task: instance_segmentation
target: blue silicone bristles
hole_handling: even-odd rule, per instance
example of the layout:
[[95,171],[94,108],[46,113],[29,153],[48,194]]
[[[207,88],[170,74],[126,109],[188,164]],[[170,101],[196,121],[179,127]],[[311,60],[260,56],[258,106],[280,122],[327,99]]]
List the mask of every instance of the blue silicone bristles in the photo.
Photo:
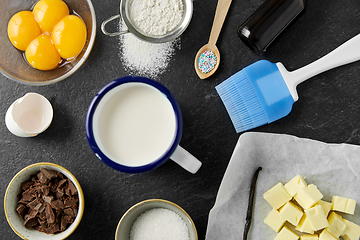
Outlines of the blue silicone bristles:
[[216,89],[222,100],[230,116],[232,122],[235,128],[236,132],[242,132],[256,127],[268,123],[267,118],[263,108],[255,91],[251,83],[247,78],[245,72],[240,71],[229,78],[217,86],[216,85]]
[[265,60],[260,60],[238,72],[217,86],[216,89],[222,100],[229,114],[235,128],[238,133],[275,121],[287,115],[291,111],[294,100],[276,64],[270,62]]

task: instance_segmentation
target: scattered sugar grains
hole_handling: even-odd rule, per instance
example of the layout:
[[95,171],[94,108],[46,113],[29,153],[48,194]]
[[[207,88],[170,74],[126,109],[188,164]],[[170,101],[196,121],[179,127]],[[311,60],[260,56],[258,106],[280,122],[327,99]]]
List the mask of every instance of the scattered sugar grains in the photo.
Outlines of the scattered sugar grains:
[[147,211],[140,215],[135,221],[131,228],[130,236],[130,240],[188,240],[190,239],[187,227],[185,223],[178,214],[170,210],[162,208],[156,208]]
[[[180,49],[180,37],[170,42],[162,43],[149,43],[141,40],[136,37],[133,34],[129,33],[120,36],[119,46],[120,50],[120,57],[124,67],[127,72],[134,75],[142,76],[156,79],[157,76],[165,72],[168,66],[172,56],[174,55],[175,51]],[[126,28],[125,24],[121,20],[120,25],[120,30],[125,30]]]

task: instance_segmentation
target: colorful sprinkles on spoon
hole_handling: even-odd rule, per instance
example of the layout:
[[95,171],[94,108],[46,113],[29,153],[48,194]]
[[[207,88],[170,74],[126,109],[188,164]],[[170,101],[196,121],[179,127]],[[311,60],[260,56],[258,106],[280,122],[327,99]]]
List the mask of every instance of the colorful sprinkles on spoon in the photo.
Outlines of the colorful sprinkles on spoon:
[[204,73],[208,73],[212,70],[213,70],[216,65],[217,61],[217,58],[215,54],[211,51],[204,51],[199,57],[198,66],[200,70]]

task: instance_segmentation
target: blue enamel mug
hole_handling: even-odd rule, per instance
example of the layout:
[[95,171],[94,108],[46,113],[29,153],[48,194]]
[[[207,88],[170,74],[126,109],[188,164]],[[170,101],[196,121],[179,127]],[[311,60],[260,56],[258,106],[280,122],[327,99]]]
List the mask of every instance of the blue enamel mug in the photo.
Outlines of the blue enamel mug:
[[86,133],[89,144],[96,156],[102,161],[111,167],[122,172],[135,173],[144,172],[157,168],[169,159],[174,161],[191,173],[196,173],[201,166],[201,162],[187,151],[179,145],[183,127],[181,111],[176,101],[168,89],[161,84],[148,78],[133,76],[128,76],[114,80],[102,88],[93,99],[87,112],[86,121]]

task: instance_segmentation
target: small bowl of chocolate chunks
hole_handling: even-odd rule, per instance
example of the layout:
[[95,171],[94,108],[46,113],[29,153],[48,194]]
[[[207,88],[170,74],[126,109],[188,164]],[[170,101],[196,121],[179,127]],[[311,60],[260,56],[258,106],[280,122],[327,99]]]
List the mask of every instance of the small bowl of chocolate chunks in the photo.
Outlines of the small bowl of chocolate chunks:
[[83,215],[84,209],[84,197],[82,189],[76,178],[66,169],[53,163],[42,162],[33,164],[24,168],[16,174],[9,184],[6,191],[4,201],[4,208],[6,217],[9,224],[15,233],[23,239],[52,240],[65,239],[73,233],[79,224]]

